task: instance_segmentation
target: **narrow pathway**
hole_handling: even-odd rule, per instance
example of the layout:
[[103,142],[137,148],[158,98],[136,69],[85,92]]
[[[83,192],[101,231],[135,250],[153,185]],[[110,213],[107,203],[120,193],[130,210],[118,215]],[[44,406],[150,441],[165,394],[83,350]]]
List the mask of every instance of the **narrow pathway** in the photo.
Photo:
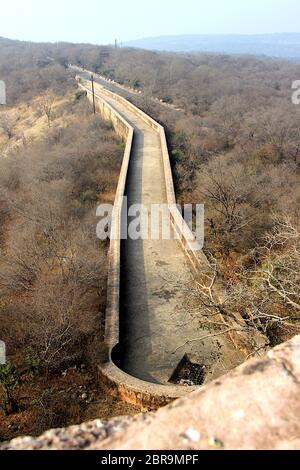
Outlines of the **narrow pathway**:
[[[192,342],[188,345],[183,344],[189,339],[201,338],[209,333],[207,329],[200,328],[197,319],[193,321],[185,306],[188,293],[193,287],[192,276],[188,262],[177,240],[128,240],[122,242],[121,277],[120,334],[122,369],[132,376],[155,383],[167,384],[175,368],[185,353],[195,354],[209,368],[211,377],[218,377],[241,362],[242,358],[229,340],[224,337]],[[129,207],[134,204],[143,204],[148,207],[152,204],[167,204],[161,146],[159,135],[140,118],[121,103],[111,97],[103,95],[104,99],[122,115],[135,129],[134,142],[130,165],[126,191]],[[96,93],[101,95],[101,87],[96,85]],[[83,79],[88,77],[82,73]]]

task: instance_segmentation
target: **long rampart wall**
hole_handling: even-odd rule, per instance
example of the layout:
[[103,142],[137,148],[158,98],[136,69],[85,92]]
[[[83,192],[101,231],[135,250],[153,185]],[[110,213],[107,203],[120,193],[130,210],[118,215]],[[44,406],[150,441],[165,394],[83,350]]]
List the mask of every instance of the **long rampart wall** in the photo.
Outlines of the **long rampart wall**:
[[166,136],[164,127],[123,97],[108,90],[102,87],[101,93],[110,97],[120,102],[133,112],[156,131],[160,136],[165,178],[165,184],[169,208],[173,224],[175,228],[182,247],[195,270],[199,269],[199,267],[209,267],[208,261],[202,250],[190,229],[184,220],[177,206],[175,194],[173,178],[171,168],[169,153],[167,145]]
[[[121,102],[160,134],[164,168],[166,191],[172,221],[175,229],[181,239],[181,245],[195,270],[202,266],[209,266],[207,259],[200,249],[198,252],[195,238],[187,225],[184,221],[177,207],[168,150],[164,128],[149,116],[121,96],[102,88],[101,96],[95,92],[95,99],[96,109],[103,118],[110,121],[118,134],[126,141],[126,145],[115,199],[114,210],[112,218],[112,234],[108,256],[107,308],[106,313],[105,342],[108,349],[106,363],[98,369],[101,383],[107,392],[127,402],[138,406],[143,410],[153,410],[193,391],[196,387],[171,386],[154,384],[137,379],[125,373],[116,366],[112,359],[112,352],[119,343],[120,338],[119,323],[121,242],[120,238],[122,206],[134,136],[134,129],[105,99],[102,95],[112,97],[116,100]],[[91,90],[82,82],[78,85],[87,92],[88,99],[92,102],[93,98]]]

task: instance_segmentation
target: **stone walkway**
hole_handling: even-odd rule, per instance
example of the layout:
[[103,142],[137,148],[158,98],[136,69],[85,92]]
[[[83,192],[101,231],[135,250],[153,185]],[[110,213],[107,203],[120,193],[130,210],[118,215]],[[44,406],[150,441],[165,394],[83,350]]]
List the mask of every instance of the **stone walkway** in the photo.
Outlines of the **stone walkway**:
[[[206,329],[200,328],[197,318],[193,322],[185,306],[188,293],[193,289],[193,279],[189,264],[177,240],[128,240],[122,242],[120,326],[121,368],[132,376],[155,383],[167,384],[174,370],[185,353],[195,354],[203,364],[207,365],[210,379],[220,376],[242,362],[243,358],[235,349],[232,343],[224,337],[215,338],[184,344],[187,340],[199,338],[210,333]],[[158,133],[124,105],[116,100],[103,94],[103,98],[125,118],[135,129],[134,142],[129,171],[126,193],[128,200],[128,206],[138,203],[148,207],[152,204],[167,203],[160,139]],[[101,95],[101,87],[95,84],[96,93]],[[82,73],[83,79],[88,77]]]

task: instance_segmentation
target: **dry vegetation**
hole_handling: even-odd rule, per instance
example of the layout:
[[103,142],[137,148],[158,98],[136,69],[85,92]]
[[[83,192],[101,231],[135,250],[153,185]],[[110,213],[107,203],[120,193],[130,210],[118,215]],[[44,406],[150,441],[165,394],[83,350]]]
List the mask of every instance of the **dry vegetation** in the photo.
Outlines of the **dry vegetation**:
[[[0,263],[0,338],[7,342],[11,365],[1,369],[4,401],[2,406],[7,415],[32,410],[25,428],[37,433],[43,428],[81,419],[83,414],[78,402],[87,400],[73,390],[66,397],[71,406],[60,408],[63,383],[78,382],[82,391],[93,378],[91,364],[97,362],[93,352],[99,348],[105,303],[106,247],[94,240],[95,208],[98,201],[112,200],[122,153],[122,149],[109,127],[89,114],[84,98],[75,94],[73,77],[66,72],[66,63],[77,64],[144,91],[142,98],[130,98],[166,126],[178,199],[183,202],[206,203],[206,252],[215,268],[211,278],[199,279],[191,298],[193,312],[206,312],[208,323],[213,322],[220,311],[225,318],[240,318],[240,329],[254,328],[266,334],[272,346],[300,332],[299,202],[300,124],[300,108],[291,104],[291,82],[300,78],[300,67],[287,62],[247,57],[161,54],[135,50],[116,50],[87,45],[37,45],[0,40],[0,78],[7,81],[10,105],[0,117],[0,147],[7,159],[0,160],[0,232],[1,240]],[[182,113],[153,103],[152,96],[174,104]],[[211,288],[215,283],[221,284],[226,294],[221,301],[215,297]],[[24,430],[5,429],[2,439]],[[20,114],[25,114],[30,102],[30,115],[20,120]]]
[[[97,385],[97,364],[101,359],[106,292],[107,244],[96,239],[96,206],[102,202],[113,202],[124,146],[109,125],[93,115],[83,92],[77,91],[72,79],[63,67],[55,65],[44,68],[37,64],[30,66],[30,52],[27,58],[27,68],[23,69],[25,58],[20,63],[17,51],[3,67],[0,76],[10,81],[14,105],[0,109],[1,138],[0,143],[0,339],[6,343],[9,363],[0,367],[0,439],[8,439],[20,434],[37,434],[48,428],[70,424],[101,416],[106,417],[133,411],[104,396]],[[48,82],[35,81],[37,72],[47,76],[49,71],[51,77]],[[21,86],[26,82],[32,82],[28,94]],[[14,82],[14,76],[18,77],[20,85]]]

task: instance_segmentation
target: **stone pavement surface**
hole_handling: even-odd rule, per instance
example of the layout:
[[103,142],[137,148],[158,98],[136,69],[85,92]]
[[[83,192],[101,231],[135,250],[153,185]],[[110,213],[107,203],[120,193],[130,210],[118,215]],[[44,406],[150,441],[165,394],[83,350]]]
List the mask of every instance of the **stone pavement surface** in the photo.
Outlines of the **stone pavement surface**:
[[[200,362],[206,365],[209,372],[207,378],[210,380],[225,373],[243,362],[244,358],[227,337],[209,338],[204,341],[196,341],[186,345],[186,340],[200,338],[209,334],[208,329],[200,328],[197,318],[193,321],[186,307],[186,298],[193,286],[193,279],[189,264],[177,240],[128,240],[122,242],[121,273],[120,337],[121,355],[121,368],[130,375],[152,383],[167,384],[174,370],[186,352],[199,357]],[[166,204],[167,201],[161,144],[159,134],[126,106],[115,99],[101,93],[102,87],[95,83],[95,91],[123,116],[134,128],[134,141],[129,170],[126,192],[129,207],[134,204],[143,204],[148,208],[153,204]],[[84,80],[90,78],[87,73],[79,73]]]

